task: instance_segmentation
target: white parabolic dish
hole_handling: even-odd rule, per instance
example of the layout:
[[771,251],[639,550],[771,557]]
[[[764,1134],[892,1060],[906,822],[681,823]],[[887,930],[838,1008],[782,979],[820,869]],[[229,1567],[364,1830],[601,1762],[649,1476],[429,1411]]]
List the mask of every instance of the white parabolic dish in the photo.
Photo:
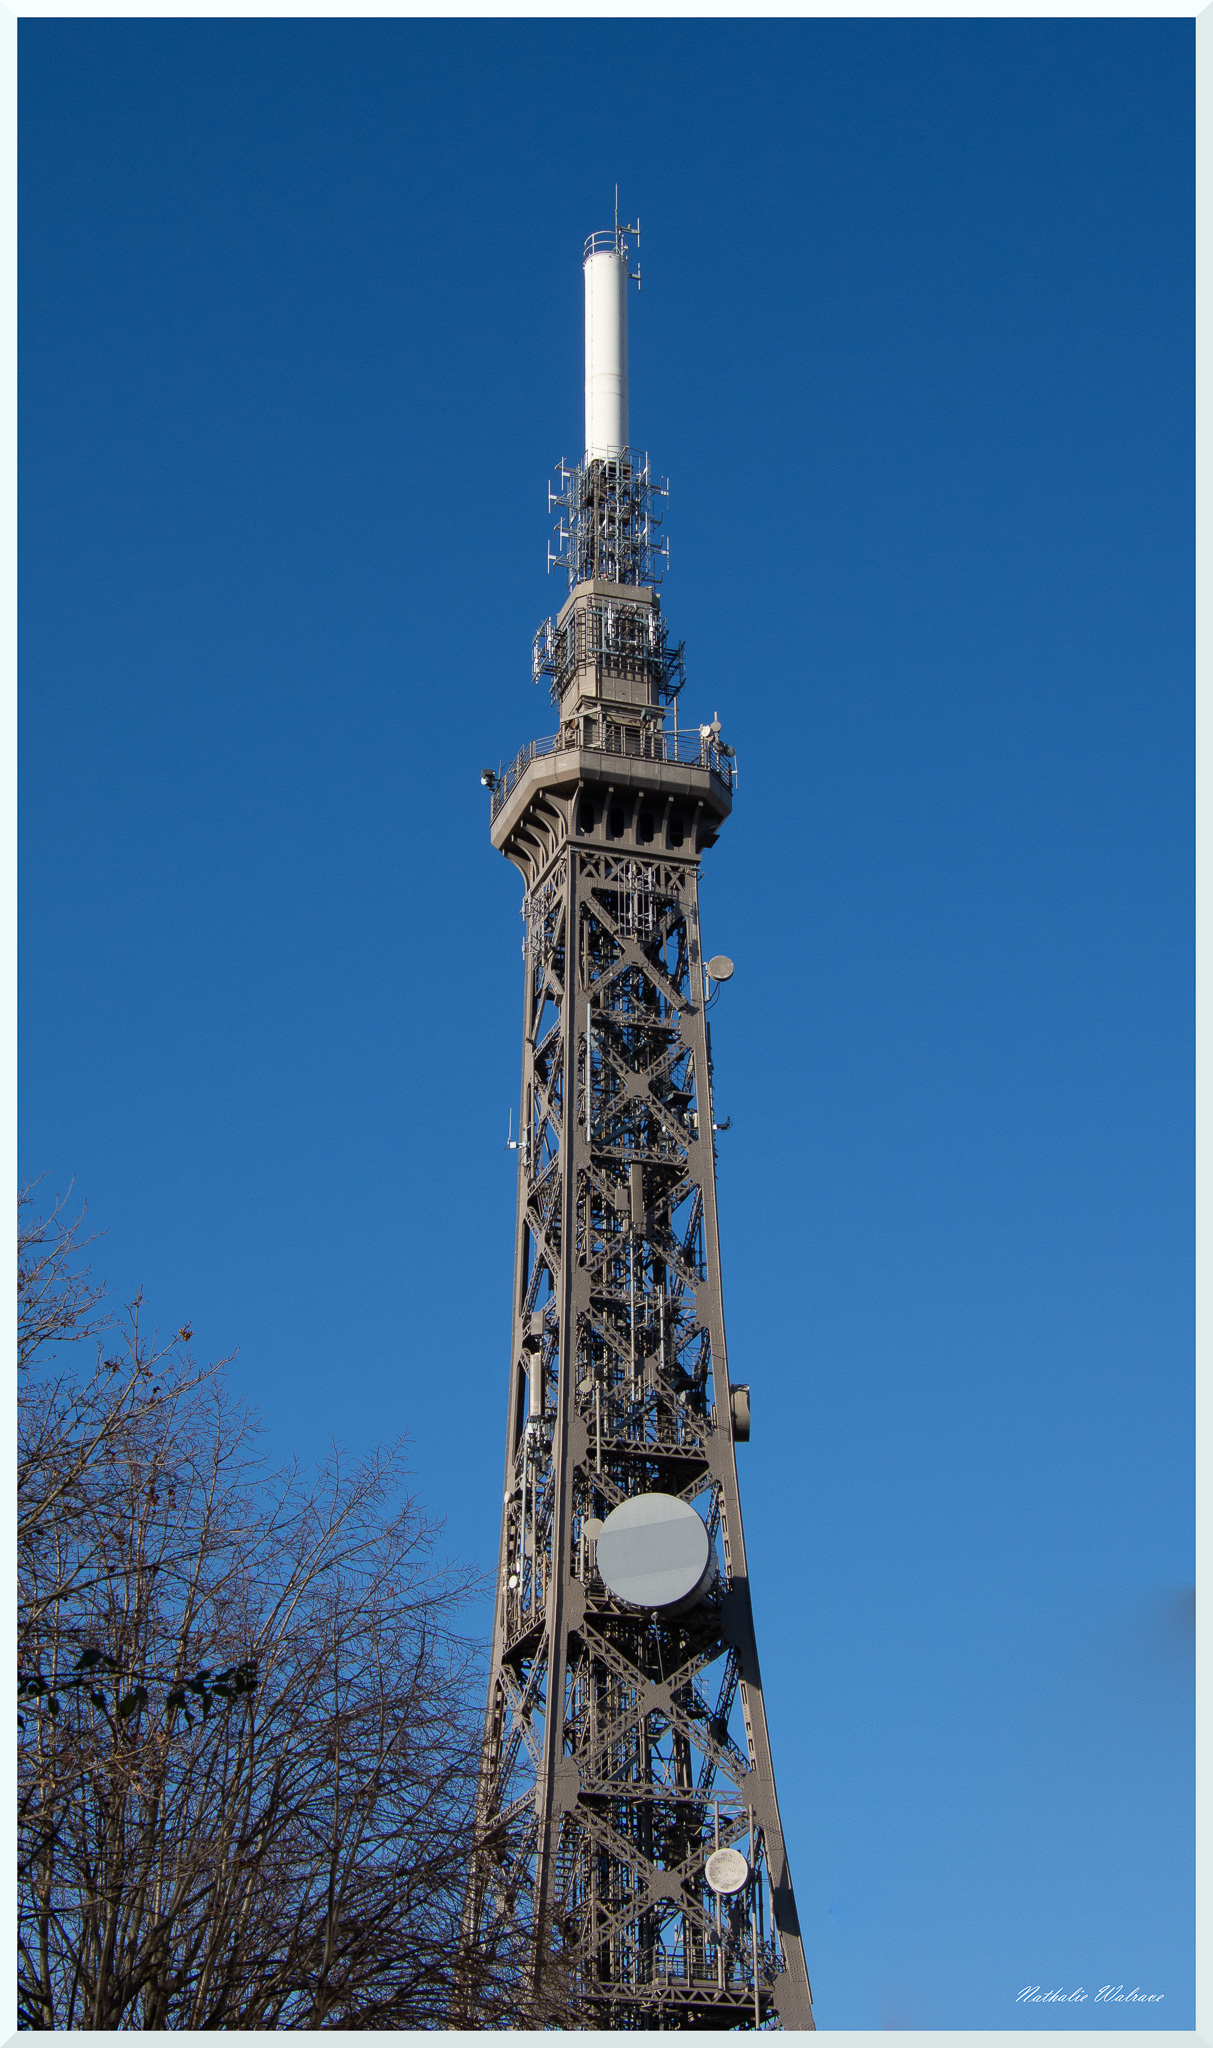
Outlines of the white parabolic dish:
[[690,1600],[710,1587],[716,1569],[705,1524],[692,1507],[676,1497],[648,1492],[624,1501],[606,1517],[596,1542],[597,1568],[611,1593],[630,1605],[652,1609],[668,1608]]
[[741,1890],[750,1875],[749,1864],[744,1854],[737,1849],[725,1847],[715,1851],[706,1859],[705,1874],[709,1886],[716,1894],[731,1895]]

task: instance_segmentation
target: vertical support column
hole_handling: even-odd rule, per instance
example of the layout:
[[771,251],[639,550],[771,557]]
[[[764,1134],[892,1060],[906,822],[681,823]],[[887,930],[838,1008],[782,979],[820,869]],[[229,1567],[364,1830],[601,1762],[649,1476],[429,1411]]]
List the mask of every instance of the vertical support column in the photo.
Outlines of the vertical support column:
[[811,1994],[778,1807],[773,1760],[765,1714],[739,1490],[724,1315],[716,1173],[713,1090],[702,944],[700,938],[696,869],[693,891],[692,984],[696,995],[695,1014],[687,1022],[703,1080],[699,1097],[705,1249],[708,1269],[706,1317],[711,1334],[717,1437],[713,1468],[719,1482],[721,1524],[730,1581],[725,1617],[725,1630],[739,1657],[739,1689],[754,1786],[752,1798],[765,1841],[775,1918],[785,1956],[785,1969],[776,1986],[776,2003],[785,2026],[799,2031],[813,2028]]
[[551,1548],[545,1620],[547,1675],[547,1708],[536,1807],[538,1829],[534,1926],[534,1964],[537,1989],[544,1990],[552,1939],[554,1877],[564,1798],[564,1714],[567,1671],[566,1598],[572,1560],[570,1430],[575,1395],[577,1311],[575,1269],[577,1160],[585,1145],[584,1122],[578,1113],[579,1073],[584,1032],[577,1027],[585,1006],[585,992],[580,983],[577,904],[579,855],[570,847],[565,856],[564,903],[564,975],[561,1010],[563,1024],[562,1125],[560,1139],[561,1184],[559,1198],[560,1262],[556,1279],[558,1339],[557,1397],[550,1461],[552,1487]]

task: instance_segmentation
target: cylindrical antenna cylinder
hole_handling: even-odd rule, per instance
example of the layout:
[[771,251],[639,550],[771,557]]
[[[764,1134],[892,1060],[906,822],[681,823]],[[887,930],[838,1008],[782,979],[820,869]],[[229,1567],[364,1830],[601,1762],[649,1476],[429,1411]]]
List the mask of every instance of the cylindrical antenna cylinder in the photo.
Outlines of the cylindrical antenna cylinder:
[[587,460],[618,455],[628,444],[627,303],[628,259],[613,234],[590,237],[584,264],[585,290],[585,431]]

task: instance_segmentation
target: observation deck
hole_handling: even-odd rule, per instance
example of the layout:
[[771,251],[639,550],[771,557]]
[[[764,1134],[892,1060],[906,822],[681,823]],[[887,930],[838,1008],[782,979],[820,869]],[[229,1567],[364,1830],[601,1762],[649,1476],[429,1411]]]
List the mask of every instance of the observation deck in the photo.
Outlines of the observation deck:
[[[569,720],[559,733],[531,741],[497,775],[492,793],[491,839],[494,846],[528,873],[534,873],[535,828],[539,824],[544,840],[553,827],[556,837],[585,838],[629,848],[694,856],[712,844],[731,809],[737,764],[720,743],[718,727],[665,732],[656,722],[625,723],[598,712]],[[555,813],[563,813],[560,831]]]

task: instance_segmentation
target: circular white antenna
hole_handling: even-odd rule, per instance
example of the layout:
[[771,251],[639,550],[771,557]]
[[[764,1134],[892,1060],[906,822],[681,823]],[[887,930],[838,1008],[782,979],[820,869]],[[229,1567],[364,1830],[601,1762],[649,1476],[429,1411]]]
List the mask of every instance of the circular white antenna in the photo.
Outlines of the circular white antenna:
[[676,1497],[658,1493],[634,1495],[611,1511],[603,1523],[596,1544],[597,1569],[611,1593],[628,1605],[651,1609],[666,1609],[693,1602],[710,1586],[715,1575],[715,1561],[704,1522],[691,1506]]
[[734,973],[734,963],[729,957],[722,954],[714,957],[707,962],[706,971],[713,981],[722,982],[728,981]]
[[735,1848],[722,1848],[713,1852],[707,1859],[705,1866],[705,1876],[710,1889],[718,1895],[733,1895],[742,1889],[750,1874],[748,1862],[744,1854]]

